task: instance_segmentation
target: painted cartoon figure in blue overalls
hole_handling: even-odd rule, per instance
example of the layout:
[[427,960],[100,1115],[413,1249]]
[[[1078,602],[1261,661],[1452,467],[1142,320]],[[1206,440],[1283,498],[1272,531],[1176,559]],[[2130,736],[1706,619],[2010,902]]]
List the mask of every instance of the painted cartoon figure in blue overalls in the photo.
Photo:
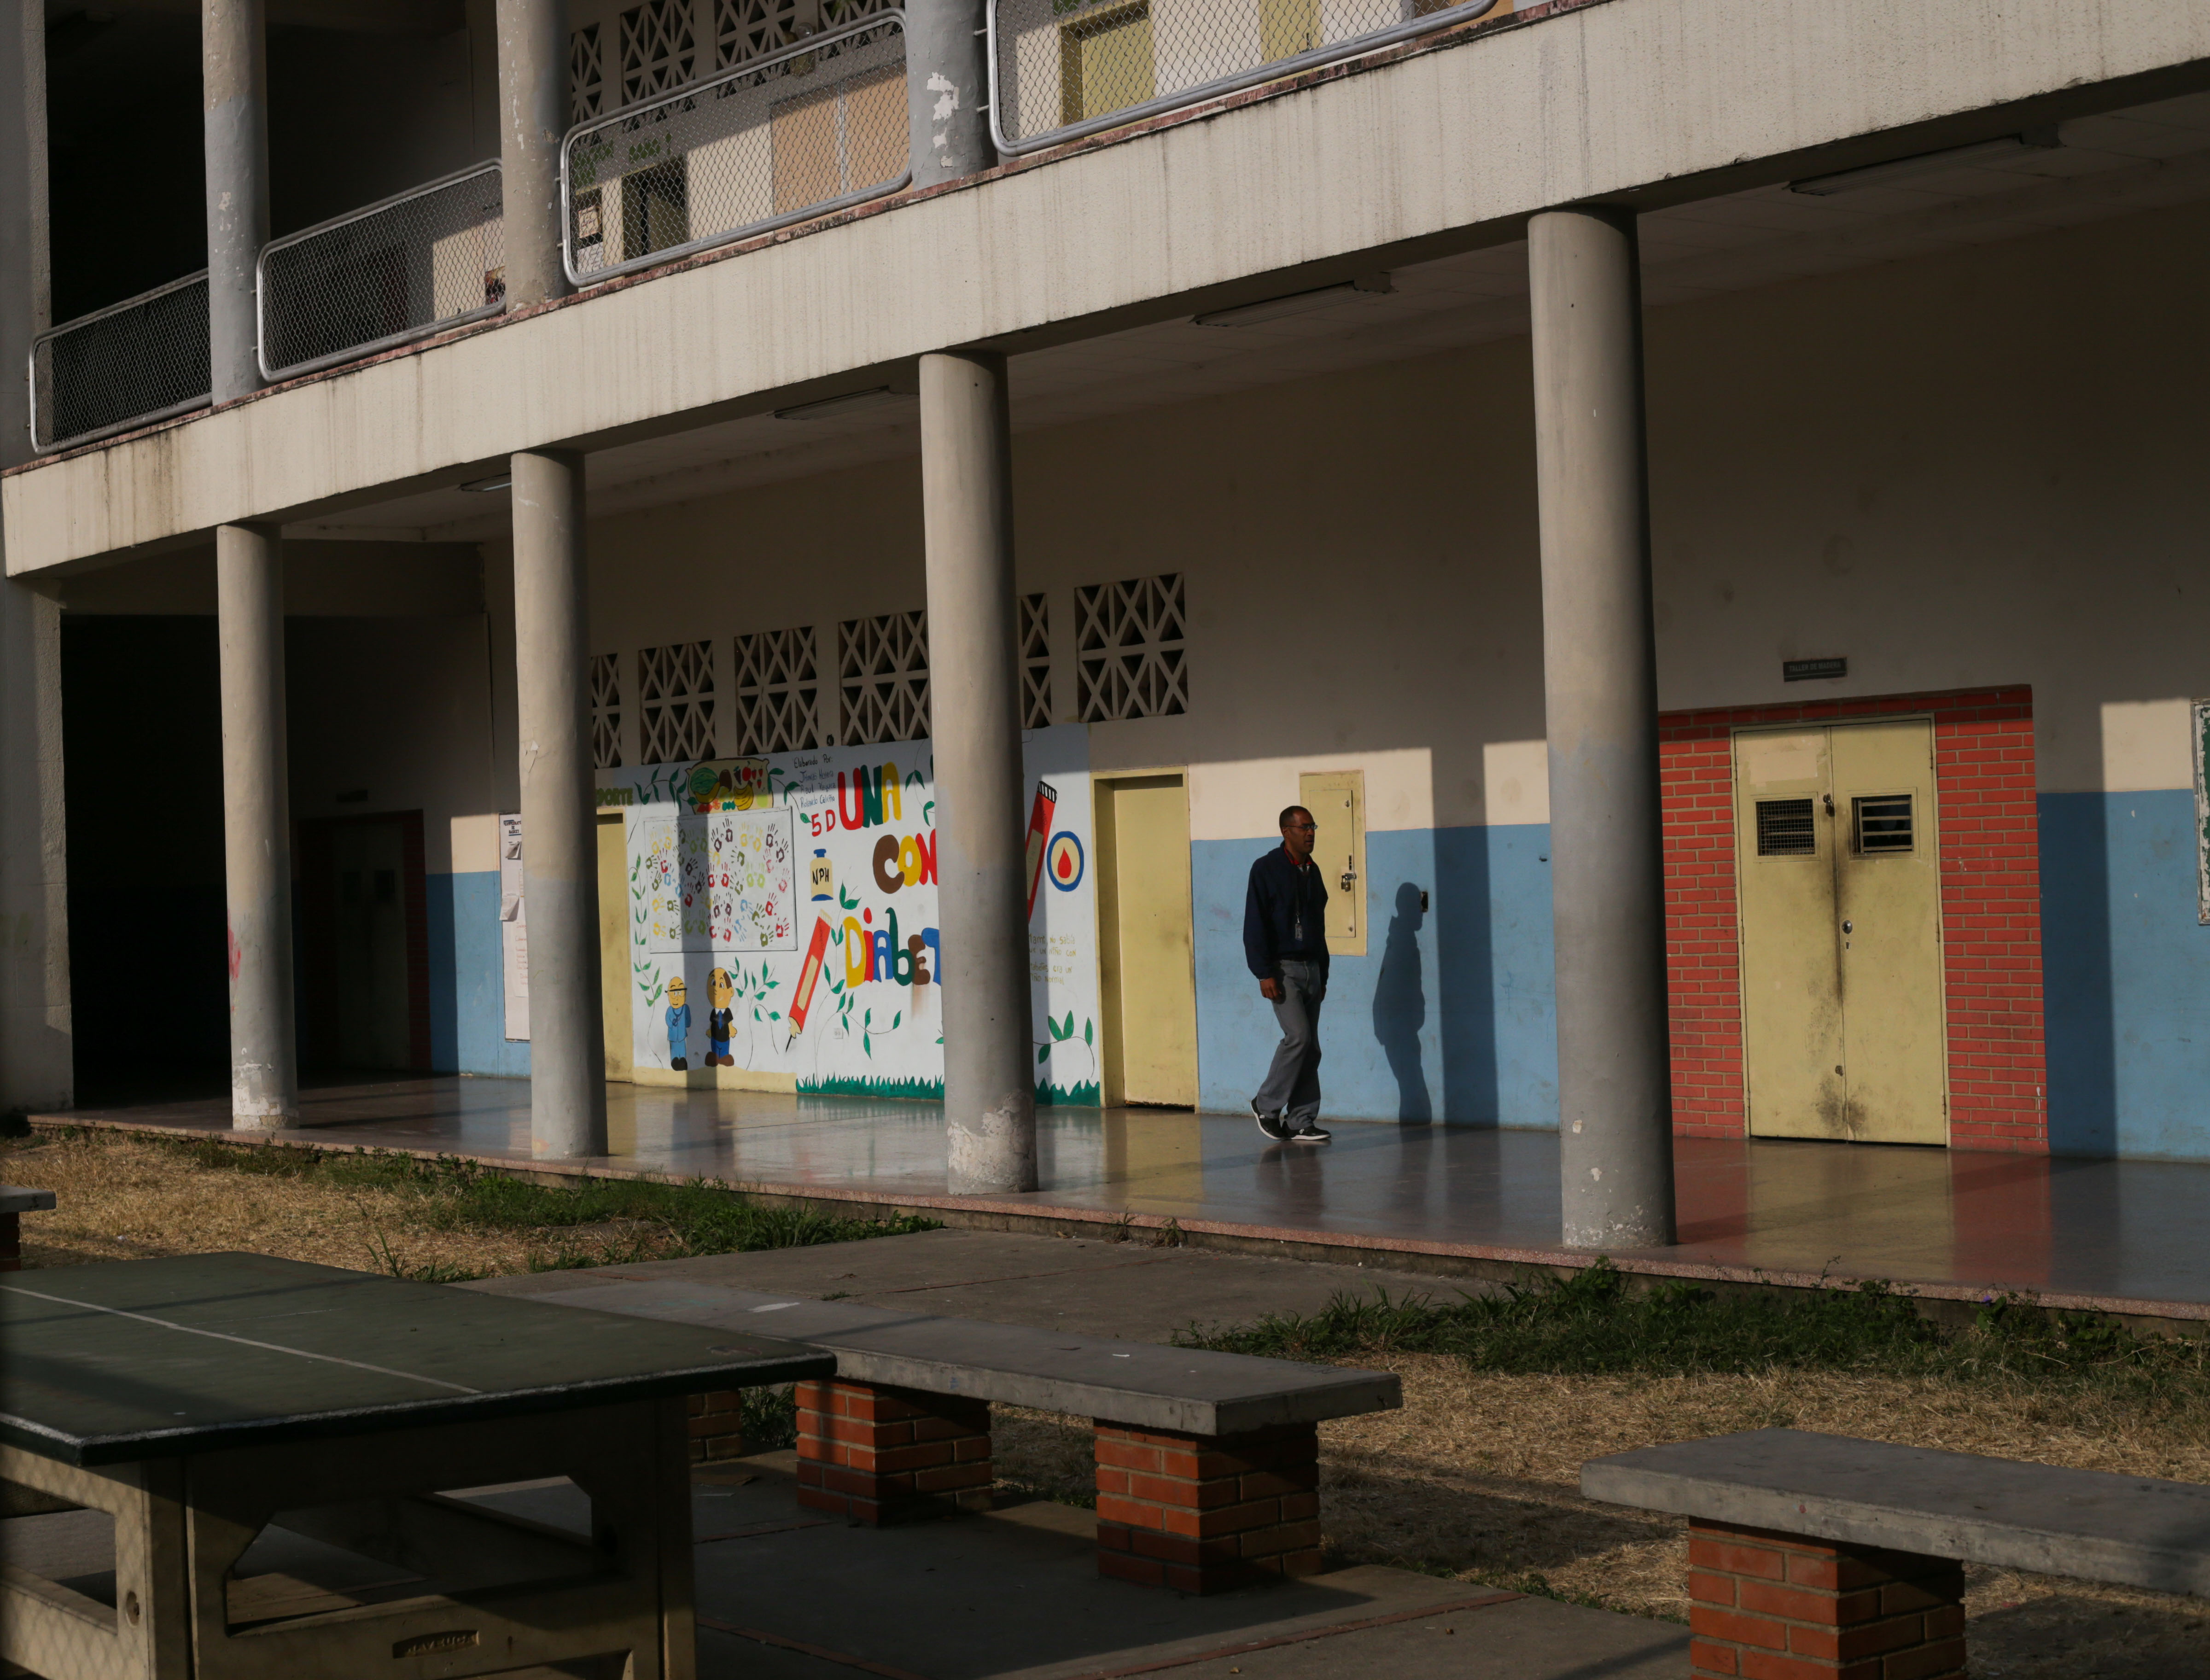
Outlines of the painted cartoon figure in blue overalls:
[[687,1003],[687,987],[684,979],[679,975],[668,981],[667,995],[668,1006],[664,1014],[667,1032],[671,1069],[687,1070],[687,1039],[691,1022],[691,1012]]

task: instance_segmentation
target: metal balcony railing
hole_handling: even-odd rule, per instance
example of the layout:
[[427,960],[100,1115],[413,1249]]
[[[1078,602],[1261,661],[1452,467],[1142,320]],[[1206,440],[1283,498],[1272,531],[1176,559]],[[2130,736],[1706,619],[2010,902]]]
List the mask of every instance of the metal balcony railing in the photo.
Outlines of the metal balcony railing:
[[270,242],[259,255],[257,275],[259,366],[271,382],[351,360],[504,309],[501,166],[493,160]]
[[1470,0],[1450,5],[1432,0],[990,0],[987,14],[993,139],[1001,154],[1031,153],[1484,15],[1505,0]]
[[563,144],[564,259],[570,280],[583,284],[659,263],[896,191],[910,180],[903,12],[886,9],[714,77],[599,118],[572,130]]
[[42,452],[117,433],[208,404],[211,383],[207,274],[204,270],[55,327],[34,337],[28,359],[33,447]]

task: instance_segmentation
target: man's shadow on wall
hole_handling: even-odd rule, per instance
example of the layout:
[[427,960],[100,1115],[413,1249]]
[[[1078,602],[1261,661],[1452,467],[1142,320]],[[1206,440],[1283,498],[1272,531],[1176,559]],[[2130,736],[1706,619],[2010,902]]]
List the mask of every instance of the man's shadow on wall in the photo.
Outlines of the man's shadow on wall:
[[1421,1124],[1434,1121],[1434,1106],[1422,1063],[1422,1035],[1428,1018],[1418,936],[1427,918],[1421,888],[1408,881],[1398,885],[1371,1008],[1373,1028],[1399,1089],[1399,1123]]

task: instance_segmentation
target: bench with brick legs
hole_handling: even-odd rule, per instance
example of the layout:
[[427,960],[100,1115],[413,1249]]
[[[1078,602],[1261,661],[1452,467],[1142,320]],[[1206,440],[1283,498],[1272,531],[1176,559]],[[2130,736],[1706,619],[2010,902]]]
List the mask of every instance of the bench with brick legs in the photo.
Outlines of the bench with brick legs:
[[57,1202],[53,1191],[0,1184],[0,1271],[21,1270],[20,1236],[20,1217],[22,1212],[54,1209]]
[[1962,1566],[1966,1562],[2198,1596],[2210,1595],[2210,1487],[2025,1463],[1776,1429],[1640,1449],[1585,1464],[1581,1488],[1591,1499],[1689,1516],[1690,1672],[1698,1680],[1962,1680],[1966,1671]]
[[799,1498],[805,1505],[874,1524],[987,1506],[992,1479],[988,1405],[994,1401],[1094,1419],[1099,1570],[1110,1576],[1200,1592],[1319,1569],[1316,1423],[1399,1406],[1402,1386],[1393,1374],[1326,1367],[661,1280],[603,1283],[578,1273],[574,1288],[535,1296],[540,1300],[782,1337],[836,1353],[837,1377],[799,1385]]

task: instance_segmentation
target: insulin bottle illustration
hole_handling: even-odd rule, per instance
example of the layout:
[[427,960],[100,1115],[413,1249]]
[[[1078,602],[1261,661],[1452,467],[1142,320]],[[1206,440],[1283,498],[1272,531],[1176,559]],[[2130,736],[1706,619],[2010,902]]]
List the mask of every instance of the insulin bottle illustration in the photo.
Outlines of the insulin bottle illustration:
[[812,902],[832,902],[836,897],[832,866],[826,855],[825,849],[815,849],[810,869]]

